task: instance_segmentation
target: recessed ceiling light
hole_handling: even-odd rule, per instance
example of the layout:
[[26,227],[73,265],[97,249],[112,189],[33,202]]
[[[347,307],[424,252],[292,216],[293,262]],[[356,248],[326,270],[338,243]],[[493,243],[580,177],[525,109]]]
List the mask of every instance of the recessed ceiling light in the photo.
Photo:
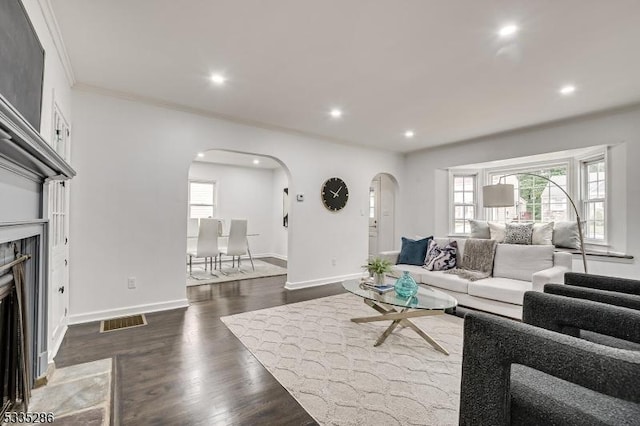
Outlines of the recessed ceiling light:
[[414,131],[410,130],[406,130],[408,131],[405,131],[404,136],[407,138],[413,138],[415,134]]
[[204,153],[199,153],[196,155],[200,158],[204,157]]
[[260,160],[256,159],[254,159],[253,162],[254,165],[258,165],[260,162]]
[[213,74],[212,74],[210,78],[213,83],[217,85],[223,85],[226,81],[227,80],[226,77],[221,74],[215,73]]
[[568,95],[572,94],[576,91],[576,87],[572,85],[564,85],[559,91],[560,94],[564,95]]
[[510,24],[500,28],[500,29],[498,33],[500,37],[508,37],[514,35],[519,29],[516,25],[512,24]]
[[339,108],[335,108],[330,111],[330,116],[334,118],[338,118],[342,117],[343,113],[342,110],[338,109]]

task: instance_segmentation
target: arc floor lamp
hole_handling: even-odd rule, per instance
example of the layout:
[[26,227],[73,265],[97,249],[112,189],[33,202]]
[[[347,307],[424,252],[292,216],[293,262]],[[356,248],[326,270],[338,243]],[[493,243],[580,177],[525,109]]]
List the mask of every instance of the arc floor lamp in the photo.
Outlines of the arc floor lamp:
[[491,185],[487,185],[483,187],[483,206],[488,208],[499,207],[511,207],[515,206],[514,187],[512,184],[501,183],[503,178],[510,176],[526,175],[542,179],[554,185],[564,193],[575,211],[578,230],[580,243],[580,247],[583,263],[585,273],[588,273],[587,264],[581,220],[578,210],[574,202],[567,192],[558,184],[545,176],[529,173],[514,173],[501,176],[497,184]]

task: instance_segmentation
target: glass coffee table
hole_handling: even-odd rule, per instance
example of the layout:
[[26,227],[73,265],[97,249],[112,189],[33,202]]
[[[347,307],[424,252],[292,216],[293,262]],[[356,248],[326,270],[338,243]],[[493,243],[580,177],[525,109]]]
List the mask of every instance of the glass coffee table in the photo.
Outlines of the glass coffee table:
[[366,288],[359,279],[345,281],[341,284],[347,291],[363,298],[365,304],[382,314],[380,315],[350,319],[356,323],[363,323],[379,321],[392,321],[391,325],[387,328],[373,346],[380,346],[392,332],[400,325],[412,329],[436,349],[449,356],[449,352],[445,349],[430,336],[412,322],[411,318],[444,314],[445,310],[457,306],[456,299],[438,290],[420,285],[417,294],[410,298],[398,296],[393,290],[381,294],[377,290]]

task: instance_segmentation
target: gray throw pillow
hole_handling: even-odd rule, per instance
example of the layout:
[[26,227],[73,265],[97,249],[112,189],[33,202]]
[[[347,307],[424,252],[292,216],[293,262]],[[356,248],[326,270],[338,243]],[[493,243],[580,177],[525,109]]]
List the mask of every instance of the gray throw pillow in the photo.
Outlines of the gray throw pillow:
[[580,249],[580,241],[577,223],[568,221],[566,222],[557,222],[554,224],[553,237],[553,244],[557,247]]
[[532,241],[533,229],[533,223],[506,223],[505,237],[504,244],[514,244],[531,245]]
[[469,238],[489,239],[491,238],[489,225],[487,221],[483,221],[470,219],[469,221],[471,230]]

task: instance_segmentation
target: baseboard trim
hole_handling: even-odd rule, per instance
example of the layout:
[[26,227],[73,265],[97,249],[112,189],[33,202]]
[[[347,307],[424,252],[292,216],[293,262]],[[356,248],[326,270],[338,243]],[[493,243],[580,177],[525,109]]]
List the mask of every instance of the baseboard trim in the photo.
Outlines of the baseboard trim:
[[51,349],[48,353],[48,363],[52,363],[63,341],[67,331],[68,330],[69,318],[65,318],[65,322],[63,328],[63,329],[58,338],[57,341],[53,342],[53,345]]
[[164,302],[132,306],[110,310],[96,311],[82,314],[72,315],[69,318],[69,324],[78,324],[92,322],[116,317],[169,310],[188,307],[189,305],[187,298]]
[[313,280],[294,282],[287,281],[285,285],[285,289],[290,290],[294,290],[324,285],[335,283],[350,279],[354,279],[359,278],[363,276],[362,272],[337,276],[331,277],[322,278]]
[[253,257],[259,258],[263,258],[268,257],[279,259],[285,261],[289,260],[288,259],[286,255],[279,254],[275,253],[267,253],[263,254],[260,254]]

